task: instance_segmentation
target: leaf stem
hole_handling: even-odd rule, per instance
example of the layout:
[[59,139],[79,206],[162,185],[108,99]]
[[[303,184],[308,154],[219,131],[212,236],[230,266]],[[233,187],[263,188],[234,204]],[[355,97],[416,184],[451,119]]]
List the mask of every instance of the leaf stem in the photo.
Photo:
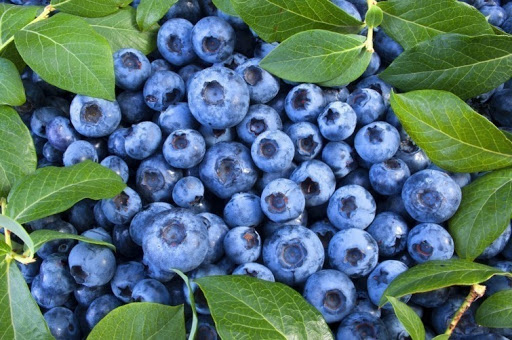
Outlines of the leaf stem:
[[465,299],[463,303],[457,311],[454,316],[450,322],[446,331],[444,334],[450,336],[456,327],[460,320],[464,314],[470,307],[472,303],[483,296],[485,292],[486,288],[485,286],[477,284],[471,285],[471,289],[468,295]]
[[189,335],[188,340],[194,340],[196,336],[198,325],[198,318],[195,303],[194,293],[189,280],[187,276],[182,272],[180,270],[174,269],[172,270],[181,277],[184,281],[187,287],[189,292],[189,296],[190,304],[192,311],[192,323]]
[[[50,13],[56,9],[53,5],[47,5],[43,10],[37,17],[25,26],[22,29],[32,24],[48,18]],[[4,43],[0,45],[0,52],[4,50],[10,43],[14,41],[14,34],[8,38]]]
[[367,27],[368,31],[367,32],[367,38],[365,44],[366,48],[368,52],[372,53],[374,52],[373,41],[373,28],[371,27]]

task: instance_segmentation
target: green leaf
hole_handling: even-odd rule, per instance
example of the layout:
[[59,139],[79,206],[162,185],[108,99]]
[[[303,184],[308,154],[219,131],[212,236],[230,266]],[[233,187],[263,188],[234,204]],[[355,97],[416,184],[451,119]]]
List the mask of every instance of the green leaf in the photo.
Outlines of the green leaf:
[[305,301],[299,293],[286,285],[264,281],[245,276],[210,276],[194,280],[200,287],[206,298],[220,337],[224,339],[240,339],[244,338],[251,339],[333,339],[331,332],[320,313],[311,305]]
[[233,6],[231,2],[231,0],[212,0],[215,6],[223,12],[229,15],[234,16],[238,16],[238,15]]
[[473,182],[462,189],[462,199],[460,207],[454,216],[449,220],[449,230],[454,240],[455,249],[459,257],[472,261],[476,258],[496,239],[500,236],[509,224],[512,213],[512,168],[500,170],[491,172],[477,179]]
[[432,340],[449,340],[449,338],[450,336],[446,334],[443,334],[439,335],[433,338]]
[[512,274],[504,272],[495,268],[481,264],[458,259],[441,261],[430,261],[414,266],[394,279],[385,291],[379,305],[381,306],[386,303],[386,296],[392,296],[396,298],[411,294],[431,291],[436,289],[458,285],[468,286],[485,281],[495,275],[512,276]]
[[122,48],[134,48],[145,54],[151,53],[156,47],[156,39],[159,27],[157,24],[145,32],[141,32],[138,27],[135,19],[136,13],[135,9],[131,6],[120,10],[113,14],[100,18],[84,18],[94,30],[105,38],[110,44],[112,51],[116,51]]
[[436,37],[431,40],[425,41],[402,53],[380,76],[383,80],[404,91],[410,91],[422,89],[433,89],[450,91],[463,99],[467,99],[489,91],[511,78],[512,74],[512,36],[483,35],[474,37],[465,36],[457,34],[445,34]]
[[0,339],[37,339],[48,340],[53,339],[38,306],[34,300],[21,273],[16,265],[6,261],[0,258]]
[[87,338],[89,340],[100,340],[107,339],[114,340],[137,339],[185,339],[186,335],[183,305],[177,306],[169,306],[153,303],[137,302],[139,303],[131,303],[117,308],[112,311],[95,326]]
[[385,31],[389,35],[406,49],[409,49],[421,42],[442,34],[449,33],[455,33],[472,36],[487,34],[493,34],[492,26],[488,23],[485,17],[475,8],[464,3],[454,0],[417,0],[413,1],[393,0],[383,2],[379,2],[378,5],[384,12],[384,18],[381,26]]
[[13,62],[16,66],[19,72],[23,71],[25,64],[17,51],[13,40],[9,41],[17,31],[31,22],[36,17],[38,10],[42,7],[30,6],[19,6],[8,4],[0,3],[0,47],[0,56]]
[[346,85],[361,76],[367,68],[371,60],[372,52],[369,52],[366,48],[362,48],[357,57],[353,61],[351,65],[343,70],[338,76],[330,80],[323,82],[319,83],[320,86],[329,87],[342,86]]
[[32,138],[28,129],[22,121],[18,113],[12,108],[5,106],[0,106],[0,193],[0,197],[6,197],[15,181],[35,171],[37,164],[37,158]]
[[342,33],[358,33],[362,27],[362,23],[346,13],[328,0],[230,0],[235,10],[246,23],[257,33],[259,37],[268,42],[281,41],[297,33],[313,29],[322,29]]
[[192,287],[191,281],[189,279],[184,273],[177,269],[171,269],[184,281],[187,291],[188,289],[189,302],[192,312],[192,323],[190,327],[189,335],[189,339],[193,340],[195,339],[198,327],[198,319],[195,301],[194,295],[194,291]]
[[395,298],[391,296],[386,296],[387,299],[391,304],[397,317],[402,324],[409,335],[413,340],[425,340],[425,329],[420,317],[416,313],[413,309],[406,304]]
[[423,90],[400,94],[392,93],[390,102],[393,109],[407,132],[418,146],[423,149],[429,158],[440,167],[453,172],[475,172],[491,170],[512,166],[512,142],[505,137],[503,133],[484,117],[474,111],[463,101],[452,93],[442,91]]
[[4,241],[0,239],[0,258],[3,262],[3,259],[4,255],[10,253],[11,251],[11,247],[4,242]]
[[64,211],[79,201],[87,198],[97,200],[113,197],[123,190],[126,186],[120,177],[111,170],[91,161],[85,161],[74,166],[62,168],[54,167],[47,167],[39,169],[32,175],[26,177],[15,185],[8,196],[7,215],[21,223],[29,222]]
[[3,228],[9,230],[20,238],[31,252],[31,254],[35,254],[35,250],[33,241],[25,229],[16,221],[4,215],[0,215],[0,228]]
[[25,94],[22,82],[20,76],[16,67],[14,63],[7,59],[0,58],[0,105],[5,105],[17,106],[21,105],[26,102]]
[[371,6],[367,12],[366,14],[365,21],[368,27],[373,28],[377,27],[382,24],[383,18],[383,13],[382,9],[376,6]]
[[127,6],[133,0],[52,0],[50,4],[60,11],[82,17],[102,17],[113,13],[119,10],[119,8]]
[[336,77],[345,70],[352,67],[352,63],[360,55],[361,51],[365,46],[364,42],[365,38],[359,35],[347,35],[321,30],[310,30],[293,35],[280,44],[265,57],[260,63],[261,67],[279,77],[288,80],[298,82],[321,82],[330,80]]
[[508,290],[500,291],[487,298],[477,310],[476,315],[476,319],[477,323],[485,327],[498,328],[512,328],[512,290]]
[[103,98],[109,100],[115,100],[115,83],[112,52],[108,43],[104,38],[93,30],[83,19],[64,13],[58,13],[50,18],[30,25],[19,31],[15,36],[16,47],[27,64],[47,82],[58,87],[72,92],[90,96]]
[[85,237],[78,235],[63,233],[56,231],[52,230],[40,229],[42,230],[37,230],[31,233],[30,236],[34,244],[34,249],[36,253],[45,243],[55,240],[66,239],[71,239],[98,245],[105,246],[115,251],[117,249],[112,244],[98,240]]
[[139,27],[143,32],[149,29],[159,21],[178,0],[141,0],[137,8],[136,19]]

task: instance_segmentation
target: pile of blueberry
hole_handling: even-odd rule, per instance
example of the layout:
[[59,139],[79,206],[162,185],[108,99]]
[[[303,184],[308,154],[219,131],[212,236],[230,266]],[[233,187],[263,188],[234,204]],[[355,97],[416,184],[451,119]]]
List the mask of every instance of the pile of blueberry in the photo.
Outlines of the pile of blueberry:
[[[313,84],[295,84],[278,79],[257,65],[276,45],[262,42],[241,20],[218,11],[209,0],[180,0],[167,14],[158,33],[157,50],[148,57],[131,47],[114,53],[117,98],[116,102],[71,94],[51,86],[29,70],[22,74],[28,102],[16,108],[31,130],[39,158],[39,167],[73,165],[86,160],[95,161],[119,174],[128,186],[119,196],[98,202],[83,200],[66,212],[30,223],[27,227],[79,234],[113,243],[118,249],[116,253],[104,247],[68,240],[51,241],[37,252],[37,263],[19,266],[56,339],[81,339],[110,311],[122,304],[141,301],[177,305],[189,301],[188,291],[170,269],[175,268],[187,273],[191,279],[212,275],[249,275],[265,280],[282,282],[300,291],[306,300],[320,311],[338,339],[407,339],[406,332],[388,305],[379,310],[376,306],[384,290],[395,277],[417,263],[454,258],[454,241],[444,227],[461,203],[461,189],[479,174],[453,174],[434,166],[404,131],[389,105],[391,87],[375,75],[402,52],[402,48],[382,31],[376,32],[375,53],[363,77],[346,87],[322,88]],[[457,287],[404,297],[427,324],[428,339],[443,332],[468,291]],[[499,126],[512,128],[512,84],[506,84],[471,101],[482,112],[490,112]],[[512,272],[511,226],[477,260]],[[472,308],[463,318],[453,336],[457,339],[505,339],[512,336],[512,330],[492,330],[476,325]],[[510,31],[512,26],[512,1],[500,8],[498,0],[474,2],[493,24]],[[195,299],[200,316],[199,339],[215,339],[217,335],[204,297],[195,284]],[[359,19],[364,16],[366,1],[332,1]],[[511,280],[499,276],[488,281],[488,294],[512,287]]]

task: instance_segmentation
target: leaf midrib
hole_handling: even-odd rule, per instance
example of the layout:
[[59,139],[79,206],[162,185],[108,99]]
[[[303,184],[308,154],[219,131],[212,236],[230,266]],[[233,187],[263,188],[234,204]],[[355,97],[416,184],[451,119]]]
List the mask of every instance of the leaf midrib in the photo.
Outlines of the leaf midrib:
[[24,217],[24,213],[29,210],[35,205],[42,201],[51,196],[59,193],[73,186],[80,185],[87,183],[98,181],[103,181],[106,179],[104,178],[97,178],[93,179],[90,179],[90,180],[72,183],[61,187],[60,186],[58,190],[52,191],[52,192],[41,197],[27,206],[16,215],[16,217],[10,217],[15,220],[19,220],[21,218],[19,217]]
[[365,46],[363,42],[362,44],[348,49],[337,51],[332,51],[331,53],[315,55],[311,55],[299,58],[290,59],[286,60],[281,60],[270,62],[266,62],[261,64],[263,65],[268,64],[266,65],[272,64],[293,63],[291,62],[310,59],[327,58],[332,55],[341,55],[360,49]]
[[82,62],[79,58],[77,58],[75,54],[68,50],[65,46],[51,38],[47,36],[32,30],[27,29],[23,29],[21,30],[28,33],[32,33],[46,39],[65,50],[65,51],[81,64],[87,72],[88,73],[93,76],[93,77],[98,83],[102,84],[103,92],[109,94],[109,90],[104,86],[103,85],[103,81],[102,81],[97,77],[95,73],[91,71],[87,65]]
[[[421,119],[413,114],[411,114],[411,116],[416,118],[417,121],[421,122],[439,133],[447,137],[452,140],[464,145],[468,146],[468,147],[476,149],[500,156],[504,156],[504,157],[512,159],[512,155],[510,154],[506,154],[488,149],[484,148],[484,147],[471,144],[462,140],[457,139],[448,134],[443,131],[436,128],[424,120]],[[409,110],[402,105],[400,101],[395,101],[404,111],[409,112],[411,112]],[[510,142],[507,138],[507,143],[508,141],[512,150],[512,142]],[[484,118],[482,117],[482,119],[486,119]]]

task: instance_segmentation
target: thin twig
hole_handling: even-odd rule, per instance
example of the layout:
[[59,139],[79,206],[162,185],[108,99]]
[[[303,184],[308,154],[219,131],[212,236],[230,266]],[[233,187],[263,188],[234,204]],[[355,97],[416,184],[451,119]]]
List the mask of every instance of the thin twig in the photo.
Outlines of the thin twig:
[[465,299],[463,303],[457,311],[454,316],[450,322],[446,331],[444,334],[450,336],[456,327],[460,320],[464,314],[470,307],[472,303],[483,296],[485,292],[486,288],[485,286],[477,284],[471,285],[471,289],[468,295]]

